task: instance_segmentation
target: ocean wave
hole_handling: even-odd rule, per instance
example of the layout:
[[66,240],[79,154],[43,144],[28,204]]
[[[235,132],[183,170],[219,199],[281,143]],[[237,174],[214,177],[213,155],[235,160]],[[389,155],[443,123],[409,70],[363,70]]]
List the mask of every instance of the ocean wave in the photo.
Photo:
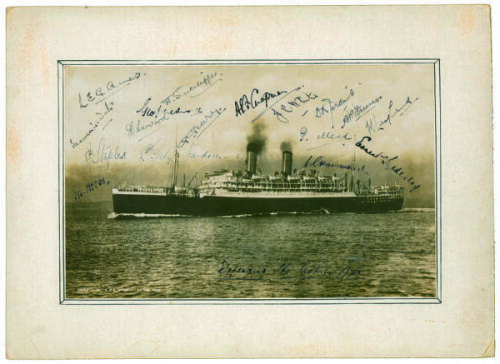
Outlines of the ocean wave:
[[404,208],[404,209],[397,211],[400,213],[417,212],[434,212],[435,210],[435,208]]
[[271,217],[269,216],[275,217],[285,216],[308,215],[318,215],[331,214],[330,212],[326,212],[323,210],[315,210],[317,211],[298,212],[300,211],[282,212],[274,212],[258,213],[248,214],[228,215],[220,216],[218,217],[227,218],[243,218],[254,217],[252,218],[259,217]]

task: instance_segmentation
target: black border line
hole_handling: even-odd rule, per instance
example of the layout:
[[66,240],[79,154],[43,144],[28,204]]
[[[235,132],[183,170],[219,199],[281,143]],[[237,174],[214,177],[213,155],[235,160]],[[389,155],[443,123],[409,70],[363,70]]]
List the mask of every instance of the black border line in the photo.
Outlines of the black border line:
[[58,171],[58,230],[59,246],[58,244],[59,252],[58,258],[59,264],[59,274],[58,278],[59,288],[59,304],[63,303],[63,299],[64,295],[61,290],[61,276],[63,267],[61,263],[61,237],[62,239],[61,230],[61,212],[60,214],[61,206],[61,194],[59,191],[61,191],[61,180],[60,176],[61,160],[61,126],[60,105],[59,101],[60,93],[60,70],[62,66],[58,61],[57,63],[57,84],[58,106],[57,114],[58,118]]
[[[434,145],[435,164],[434,173],[435,195],[435,221],[436,231],[435,236],[437,242],[438,231],[437,227],[438,223],[438,200],[439,198],[436,187],[438,184],[439,177],[438,176],[438,161],[437,138],[437,114],[436,110],[437,106],[436,99],[437,95],[436,90],[436,74],[437,70],[436,63],[434,63],[433,68],[433,81],[434,83],[433,88],[434,104],[435,102],[434,113],[434,132],[435,136]],[[436,295],[439,290],[440,285],[438,279],[439,273],[439,267],[437,263],[438,259],[438,248],[437,243],[435,247],[436,267],[436,280],[435,284],[436,290]]]
[[83,60],[73,59],[58,60],[58,63],[66,65],[91,65],[96,64],[111,65],[122,64],[127,65],[148,64],[148,63],[161,65],[180,64],[233,64],[260,64],[267,62],[274,64],[285,64],[289,63],[302,64],[314,64],[318,63],[331,64],[339,64],[343,63],[354,64],[360,63],[375,64],[379,64],[387,62],[399,64],[411,64],[418,63],[433,64],[440,58],[376,58],[378,59],[369,58],[319,59],[281,59],[277,58],[275,59],[182,59],[164,60],[154,59],[146,60],[118,59],[114,60],[110,59],[106,60],[92,59]]
[[[170,304],[193,305],[323,305],[350,304],[442,304],[442,298],[442,153],[441,133],[442,129],[441,110],[441,77],[440,58],[391,58],[369,59],[360,58],[356,59],[252,59],[166,60],[57,60],[58,124],[58,185],[59,189],[58,202],[59,232],[59,305],[104,305],[108,306],[125,305],[166,305]],[[216,65],[251,65],[249,64],[280,65],[286,64],[307,65],[336,65],[340,64],[359,65],[398,64],[434,64],[434,102],[435,154],[434,158],[435,168],[435,192],[436,236],[436,297],[365,297],[299,298],[240,298],[236,299],[226,298],[206,298],[202,299],[184,298],[91,299],[76,299],[66,298],[65,243],[65,179],[64,134],[64,66],[118,66],[122,65],[133,66],[141,66]],[[439,136],[437,125],[439,117]],[[439,149],[439,160],[436,154]]]
[[[437,109],[439,113],[439,159],[440,163],[439,168],[439,261],[440,273],[439,277],[440,285],[438,295],[442,300],[442,291],[443,287],[442,278],[442,229],[442,203],[443,205],[442,196],[442,117],[441,110],[442,106],[441,101],[441,61],[439,58],[437,61],[438,67],[439,81],[437,86],[439,87],[439,105],[435,105],[435,109]],[[437,136],[435,136],[436,142],[437,140]],[[437,118],[435,122],[437,125]],[[436,240],[437,245],[438,240]]]

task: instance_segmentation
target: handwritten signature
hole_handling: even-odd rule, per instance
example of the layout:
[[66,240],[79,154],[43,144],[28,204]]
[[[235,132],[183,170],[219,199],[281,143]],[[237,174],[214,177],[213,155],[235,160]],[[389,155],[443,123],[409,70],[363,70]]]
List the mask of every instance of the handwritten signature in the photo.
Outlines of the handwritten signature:
[[127,153],[124,151],[120,151],[118,146],[113,147],[105,144],[101,138],[98,145],[97,150],[93,149],[90,143],[87,150],[85,153],[85,159],[86,163],[91,164],[98,164],[106,162],[109,167],[109,160],[125,160],[127,157]]
[[188,152],[187,155],[189,158],[198,159],[221,159],[223,158],[220,154],[207,151],[203,151],[202,153],[200,152],[201,153]]
[[339,97],[338,99],[334,100],[327,98],[320,99],[323,104],[315,108],[315,118],[321,118],[326,114],[330,114],[330,128],[334,128],[334,121],[333,114],[336,109],[345,104],[355,95],[354,89],[350,88],[347,95],[343,97]]
[[80,108],[87,108],[89,104],[96,104],[100,103],[105,100],[111,95],[116,93],[125,86],[130,85],[133,81],[137,80],[146,75],[146,73],[136,72],[128,78],[118,81],[108,81],[105,86],[100,86],[93,90],[90,90],[84,94],[83,98],[80,92],[78,95],[78,99]]
[[103,186],[110,185],[110,181],[105,179],[104,176],[93,181],[88,182],[83,190],[79,188],[74,191],[74,201],[78,201],[87,195],[94,191]]
[[267,91],[260,95],[259,89],[255,88],[251,90],[250,97],[244,93],[239,99],[239,101],[234,101],[235,107],[235,116],[237,117],[242,115],[248,110],[257,108],[260,104],[265,104],[266,109],[269,105],[269,101],[287,92],[286,90],[279,90],[273,93]]
[[365,168],[365,166],[358,167],[353,165],[344,164],[336,162],[330,161],[325,161],[323,156],[322,155],[315,157],[311,154],[306,161],[304,165],[304,169],[305,168],[309,166],[314,167],[319,167],[338,168],[356,171],[363,171]]
[[399,156],[390,157],[382,152],[377,153],[367,148],[368,147],[362,143],[366,140],[368,142],[372,141],[372,138],[369,136],[364,136],[359,141],[355,143],[355,146],[359,148],[369,155],[374,158],[379,159],[386,169],[390,169],[394,173],[400,177],[409,184],[411,188],[409,192],[413,192],[422,186],[415,183],[414,177],[407,176],[403,168],[389,163],[399,158]]
[[[302,95],[296,96],[292,99],[288,99],[275,108],[271,108],[271,110],[276,119],[277,120],[283,123],[288,123],[290,118],[286,117],[294,113],[299,109],[300,109],[311,101],[317,99],[318,95],[312,92],[302,92]],[[307,114],[308,109],[300,115],[303,117]]]
[[161,160],[166,160],[170,163],[173,159],[171,153],[163,151],[161,146],[158,146],[154,144],[150,143],[140,152],[139,158],[142,162],[146,161]]
[[399,106],[395,107],[392,98],[389,102],[386,116],[383,120],[377,121],[373,116],[365,121],[365,127],[371,137],[375,132],[377,132],[384,130],[392,125],[392,122],[397,115],[402,116],[413,104],[419,100],[418,96],[412,99],[409,95],[404,102]]
[[306,262],[296,265],[287,262],[275,264],[271,266],[261,265],[243,265],[236,263],[231,263],[224,259],[220,264],[217,274],[216,280],[221,281],[229,280],[234,281],[252,281],[271,280],[275,279],[280,280],[300,280],[323,279],[350,280],[362,279],[362,272],[363,268],[360,265],[355,267],[348,264],[340,268],[331,268],[321,263],[314,263]]
[[[89,123],[90,127],[82,137],[75,141],[71,138],[69,139],[70,145],[71,143],[72,148],[75,148],[85,141],[89,136],[95,132],[95,131],[106,117],[113,111],[114,104],[111,100],[109,103],[105,100],[105,110],[102,112],[96,112],[96,115],[100,116],[94,121]],[[105,125],[105,126],[109,124],[112,120],[111,117]]]
[[167,119],[169,116],[181,114],[183,115],[190,114],[200,114],[203,112],[201,107],[197,107],[192,109],[183,109],[179,107],[172,109],[168,109],[164,107],[164,104],[160,104],[160,105],[156,107],[151,105],[152,98],[148,97],[144,102],[142,106],[136,111],[141,117],[158,118],[159,116],[164,119]]
[[345,112],[342,118],[342,122],[341,129],[345,128],[347,124],[353,121],[356,121],[360,119],[370,110],[374,107],[382,100],[382,96],[379,96],[362,105],[354,105],[349,109]]
[[214,72],[208,73],[200,72],[202,79],[197,81],[193,84],[186,86],[180,86],[176,87],[172,93],[171,93],[160,102],[166,105],[170,105],[174,103],[180,99],[189,95],[191,97],[196,97],[204,93],[209,89],[215,86],[215,85],[223,80],[223,74],[219,72]]
[[218,108],[211,110],[208,114],[204,115],[203,119],[199,123],[199,124],[191,128],[188,132],[180,141],[177,146],[180,150],[185,144],[191,143],[192,139],[198,139],[222,114],[226,111],[226,107],[218,107]]
[[276,105],[290,95],[302,89],[304,86],[302,85],[290,90],[281,91],[281,94],[274,99],[272,103],[267,103],[265,108],[254,117],[251,121],[251,123],[253,123],[263,116],[267,111],[271,110],[274,116],[280,121],[284,123],[288,123],[288,119],[285,116],[279,117],[280,113],[281,114],[274,106]]

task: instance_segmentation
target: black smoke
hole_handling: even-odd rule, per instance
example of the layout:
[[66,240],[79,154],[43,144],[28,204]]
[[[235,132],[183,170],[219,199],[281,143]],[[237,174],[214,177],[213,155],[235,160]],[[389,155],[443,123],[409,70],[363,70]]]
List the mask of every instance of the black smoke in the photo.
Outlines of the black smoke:
[[290,142],[288,141],[284,141],[280,144],[280,148],[281,152],[292,152],[292,146]]
[[262,153],[264,150],[266,145],[267,139],[266,135],[264,133],[265,127],[263,123],[254,123],[252,129],[252,134],[247,137],[247,152],[250,151],[254,152],[258,154]]

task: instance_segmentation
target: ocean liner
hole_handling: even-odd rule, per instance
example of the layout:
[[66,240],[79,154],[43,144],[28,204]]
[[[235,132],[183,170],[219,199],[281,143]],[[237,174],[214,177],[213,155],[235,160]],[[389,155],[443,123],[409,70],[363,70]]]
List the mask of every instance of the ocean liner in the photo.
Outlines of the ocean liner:
[[354,173],[345,173],[343,177],[339,177],[335,174],[331,176],[319,176],[314,169],[308,173],[304,170],[298,171],[293,169],[293,153],[289,150],[282,150],[282,169],[271,176],[257,174],[257,162],[259,151],[252,148],[250,143],[247,147],[247,153],[244,171],[219,170],[212,173],[206,173],[203,182],[195,187],[177,187],[177,178],[179,162],[179,154],[176,149],[174,161],[173,181],[171,187],[135,186],[119,186],[112,189],[113,208],[115,213],[124,215],[137,214],[207,216],[221,216],[284,213],[305,213],[314,212],[323,213],[346,212],[380,212],[401,210],[404,200],[404,192],[402,186],[372,186],[370,178],[367,184],[361,183],[358,178],[355,182]]

